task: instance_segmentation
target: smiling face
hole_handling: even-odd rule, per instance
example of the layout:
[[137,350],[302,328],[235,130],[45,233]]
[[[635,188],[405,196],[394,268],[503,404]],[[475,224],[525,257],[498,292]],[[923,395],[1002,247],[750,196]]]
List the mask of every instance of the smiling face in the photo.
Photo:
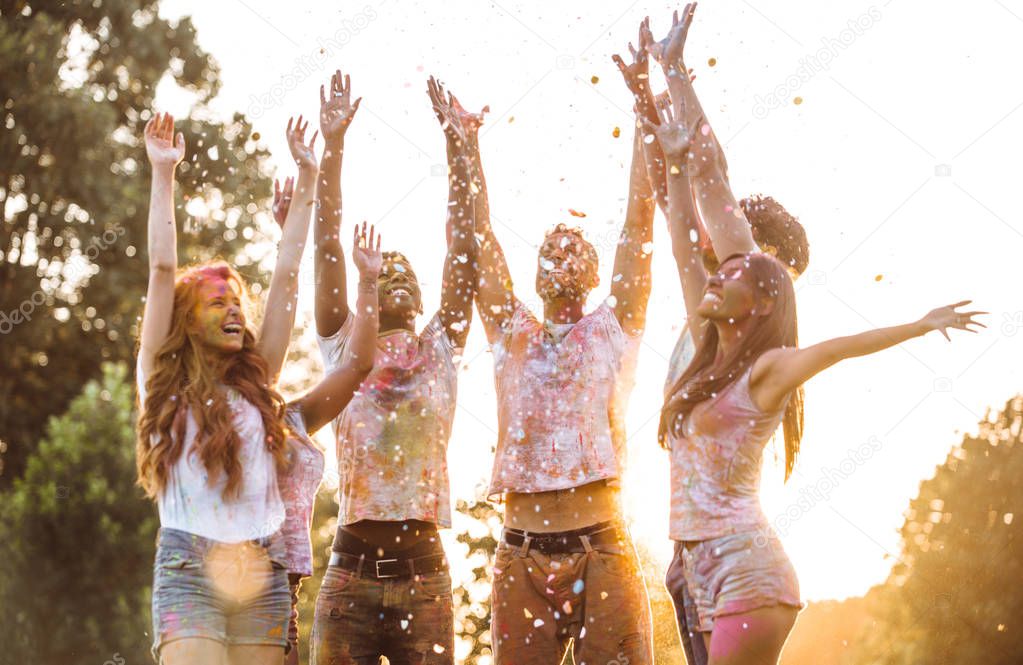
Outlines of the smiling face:
[[379,304],[381,315],[396,317],[413,317],[421,311],[421,292],[417,277],[407,259],[399,253],[393,252],[386,252],[383,257],[382,268],[377,280]]
[[206,276],[198,286],[197,301],[192,310],[190,328],[192,333],[197,336],[202,345],[214,351],[225,353],[233,353],[241,350],[244,344],[245,320],[240,293],[236,284],[219,276]]
[[697,313],[704,318],[710,320],[729,320],[735,322],[744,320],[753,314],[757,305],[756,292],[749,271],[748,260],[743,255],[730,258],[720,265],[718,270],[715,274],[708,276],[702,299],[697,308]]
[[545,301],[560,298],[583,299],[598,284],[597,267],[597,256],[591,245],[576,233],[555,231],[549,234],[545,239],[539,250],[536,280],[536,291]]

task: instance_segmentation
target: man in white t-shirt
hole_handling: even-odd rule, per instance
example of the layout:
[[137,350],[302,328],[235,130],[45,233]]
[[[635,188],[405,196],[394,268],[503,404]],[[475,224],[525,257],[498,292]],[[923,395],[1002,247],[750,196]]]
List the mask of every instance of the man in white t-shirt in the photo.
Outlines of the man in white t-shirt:
[[638,560],[623,518],[618,488],[625,464],[624,415],[649,298],[653,206],[638,134],[634,146],[625,224],[617,248],[610,295],[595,311],[584,313],[588,294],[598,284],[596,251],[579,230],[560,224],[547,234],[540,248],[535,283],[544,308],[542,321],[515,295],[503,253],[490,225],[486,191],[475,136],[470,137],[475,174],[479,175],[476,215],[480,268],[477,304],[494,355],[499,431],[489,495],[505,500],[505,529],[497,550],[492,595],[492,640],[497,664],[560,662],[570,639],[575,662],[652,664],[650,605]]
[[[451,527],[447,458],[447,446],[455,409],[458,358],[468,333],[476,276],[473,199],[461,128],[450,107],[431,79],[430,94],[446,132],[450,187],[446,233],[448,249],[443,268],[441,306],[421,332],[416,332],[416,319],[422,308],[420,285],[408,259],[400,252],[384,252],[383,268],[375,284],[360,286],[378,289],[380,330],[374,367],[335,424],[340,482],[338,530],[316,605],[311,646],[311,663],[376,662],[381,655],[394,663],[448,664],[454,662],[452,585],[437,528]],[[321,93],[321,130],[327,143],[321,166],[315,252],[316,291],[315,316],[319,343],[328,371],[342,364],[350,350],[353,315],[346,302],[345,265],[339,237],[341,203],[340,173],[345,131],[359,103],[351,104],[349,81],[337,71],[328,98]]]

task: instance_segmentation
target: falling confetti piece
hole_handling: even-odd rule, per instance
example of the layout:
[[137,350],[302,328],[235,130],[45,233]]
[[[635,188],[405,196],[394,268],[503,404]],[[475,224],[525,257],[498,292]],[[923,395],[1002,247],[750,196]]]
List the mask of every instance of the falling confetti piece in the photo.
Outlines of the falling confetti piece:
[[882,274],[878,274],[874,278],[876,282],[880,282],[883,278],[883,276]]
[[676,165],[672,164],[669,170],[671,175],[677,175],[681,173],[680,169]]
[[603,600],[607,598],[608,597],[608,593],[606,591],[602,591],[600,594],[601,599]]
[[621,134],[621,128],[617,126],[613,128],[612,134],[614,138],[619,138]]
[[538,628],[544,625],[544,621],[541,619],[537,618],[533,623],[534,627]]
[[511,123],[515,120],[515,118],[514,116],[510,116],[507,122],[510,124]]
[[717,62],[716,58],[712,57],[708,59],[708,65],[712,67],[714,67],[717,63]]
[[586,213],[578,211],[575,210],[570,208],[568,211],[573,217],[584,218],[587,216]]
[[599,81],[599,77],[595,75],[591,76],[591,83],[593,84],[597,84]]
[[433,647],[433,651],[438,654],[440,654],[444,652],[445,651],[445,647],[439,644],[434,644]]
[[581,579],[577,579],[573,584],[572,590],[575,594],[579,594],[583,591],[584,587],[584,581]]
[[252,139],[255,141],[259,141],[261,137],[260,133],[255,131],[252,135]]
[[802,104],[803,100],[803,98],[798,96],[793,99],[793,104],[798,105]]
[[563,605],[563,609],[566,615],[567,614],[568,615],[572,614],[572,606],[570,602],[569,601],[565,601]]
[[532,614],[527,608],[523,608],[525,618],[529,619],[534,618]]

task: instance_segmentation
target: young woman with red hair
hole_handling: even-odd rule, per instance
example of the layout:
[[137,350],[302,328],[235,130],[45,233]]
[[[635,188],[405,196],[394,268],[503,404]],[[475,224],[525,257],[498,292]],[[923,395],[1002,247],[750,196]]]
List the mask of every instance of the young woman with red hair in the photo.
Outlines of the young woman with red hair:
[[[162,663],[280,663],[285,650],[290,606],[286,568],[290,552],[282,531],[287,511],[278,486],[278,474],[291,466],[295,421],[311,432],[334,417],[370,369],[376,328],[376,290],[360,290],[360,354],[295,403],[287,406],[275,388],[294,322],[299,264],[308,229],[318,169],[313,149],[315,134],[308,145],[304,140],[306,124],[288,122],[288,144],[300,172],[285,222],[262,323],[257,334],[249,319],[247,286],[234,268],[219,260],[178,270],[173,199],[173,175],[186,147],[170,116],[157,114],[145,127],[145,143],[152,171],[148,245],[150,273],[137,365],[140,408],[137,460],[139,483],[158,504],[161,524],[155,561],[153,590],[154,654]],[[381,261],[364,228],[357,238],[356,255],[364,259],[359,271],[373,283]],[[301,419],[286,416],[297,409]]]

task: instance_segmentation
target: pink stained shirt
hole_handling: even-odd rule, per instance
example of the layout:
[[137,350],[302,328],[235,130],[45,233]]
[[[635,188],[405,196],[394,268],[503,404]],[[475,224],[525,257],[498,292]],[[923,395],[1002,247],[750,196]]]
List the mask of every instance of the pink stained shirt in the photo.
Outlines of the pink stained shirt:
[[288,404],[285,418],[289,433],[287,444],[288,465],[278,469],[278,485],[285,508],[285,518],[281,528],[286,550],[285,566],[288,572],[305,577],[311,576],[313,571],[312,548],[310,531],[313,509],[317,493],[322,481],[325,465],[324,454],[309,437],[301,411],[297,404]]
[[771,412],[763,412],[752,402],[749,384],[752,365],[736,380],[715,396],[698,404],[669,434],[671,466],[670,538],[679,541],[698,541],[767,528],[768,521],[762,510],[759,497],[761,465],[765,446],[779,427],[786,406]]
[[[450,528],[451,514],[447,460],[447,448],[456,406],[457,360],[461,353],[448,338],[439,317],[435,315],[419,335],[405,330],[391,332],[378,338],[374,367],[339,418],[335,420],[339,477],[339,524],[344,525],[364,520],[399,521],[415,519]],[[351,313],[341,328],[331,337],[319,337],[320,348],[329,371],[335,369],[347,358],[354,317]]]
[[532,493],[572,488],[600,480],[616,481],[624,472],[625,458],[624,413],[633,382],[640,336],[626,335],[610,306],[605,303],[573,324],[544,325],[520,302],[501,337],[493,343],[499,431],[489,497],[509,492]]

